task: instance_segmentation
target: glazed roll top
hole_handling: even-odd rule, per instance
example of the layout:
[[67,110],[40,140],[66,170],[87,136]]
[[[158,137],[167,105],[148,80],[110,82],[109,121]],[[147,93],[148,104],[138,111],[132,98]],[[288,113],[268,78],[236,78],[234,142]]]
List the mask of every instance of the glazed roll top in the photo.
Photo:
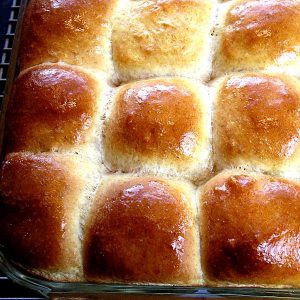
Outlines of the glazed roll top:
[[216,166],[219,170],[232,167],[241,167],[251,170],[256,170],[289,177],[298,177],[300,148],[299,142],[300,134],[300,86],[298,80],[289,76],[283,75],[263,73],[248,73],[228,76],[222,79],[214,86],[215,91],[213,133]]
[[120,3],[124,1],[114,0],[68,0],[60,1],[38,0],[29,1],[24,20],[21,42],[20,59],[21,70],[35,65],[47,62],[58,62],[62,61],[66,63],[84,66],[107,71],[110,66],[110,40],[112,21],[118,9]]
[[88,218],[85,234],[83,250],[84,260],[84,271],[88,280],[104,282],[158,283],[181,284],[187,285],[199,283],[199,241],[197,237],[196,214],[195,202],[192,195],[193,190],[189,184],[181,182],[148,177],[141,178],[119,177],[114,176],[106,179],[100,186]]
[[117,77],[119,81],[126,82],[135,79],[141,79],[151,76],[182,75],[194,78],[206,79],[210,76],[212,55],[211,48],[211,40],[212,22],[214,17],[215,1],[203,0],[172,0],[152,1],[149,0],[145,1],[131,1],[130,5],[117,17],[113,25],[112,44],[113,58]]
[[299,273],[300,265],[299,249],[300,245],[300,183],[262,175],[242,173],[235,171],[220,173],[206,184],[202,189],[201,200],[201,250],[202,266],[206,282],[212,285],[251,285],[300,286],[300,277]]
[[151,172],[155,173],[159,172],[174,175],[180,175],[195,180],[206,174],[211,168],[211,147],[210,143],[211,135],[210,116],[207,91],[201,84],[181,78],[158,78],[149,80],[140,81],[128,84],[119,88],[114,98],[112,107],[107,118],[104,134],[105,138],[104,144],[106,163],[109,168],[114,171],[119,170],[127,172],[138,171]]
[[282,69],[288,67],[289,71],[299,74],[300,54],[299,50],[300,32],[300,2],[297,0],[270,0],[266,1],[262,0],[237,0],[226,3],[220,9],[220,18],[217,32],[220,38],[217,52],[215,56],[216,60],[214,73],[217,75],[230,71],[250,70],[257,70],[272,67],[280,67]]
[[58,64],[43,64],[26,70],[20,74],[15,83],[14,90],[8,108],[6,119],[6,132],[5,143],[7,152],[18,151],[27,151],[40,152],[58,150],[66,150],[76,146],[85,145],[90,141],[95,129],[96,120],[99,116],[100,98],[103,91],[103,84],[96,74],[86,72],[78,67]]
[[[35,155],[27,153],[15,153],[7,156],[2,165],[0,187],[1,194],[0,203],[0,242],[5,246],[8,256],[31,272],[49,279],[62,281],[82,278],[79,236],[79,207],[86,185],[86,181],[80,169],[79,164],[75,159],[52,155]],[[88,165],[80,165],[87,169]],[[76,175],[72,170],[77,170]]]

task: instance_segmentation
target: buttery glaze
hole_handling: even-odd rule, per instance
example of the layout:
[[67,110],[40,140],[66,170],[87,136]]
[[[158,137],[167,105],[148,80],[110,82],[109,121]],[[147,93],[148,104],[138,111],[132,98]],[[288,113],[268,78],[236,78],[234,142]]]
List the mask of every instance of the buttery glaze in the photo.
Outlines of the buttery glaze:
[[157,79],[137,82],[124,86],[117,95],[116,104],[112,115],[107,125],[109,144],[122,153],[133,153],[141,156],[152,157],[159,157],[180,160],[187,160],[193,156],[197,148],[201,143],[204,137],[201,127],[202,119],[202,109],[194,91],[190,89],[183,81],[174,79]]
[[235,67],[238,69],[258,69],[272,64],[280,65],[299,60],[300,49],[299,45],[300,39],[300,5],[299,1],[293,0],[242,0],[233,5],[229,10],[226,16],[224,31],[222,35],[220,54],[222,58],[224,71],[229,67]]
[[24,19],[23,30],[21,38],[20,63],[22,70],[35,65],[45,62],[56,62],[61,61],[71,64],[88,66],[103,70],[107,70],[107,58],[109,51],[108,47],[110,31],[109,28],[119,1],[115,0],[66,0],[62,1],[36,0],[29,2]]
[[300,286],[300,257],[299,253],[300,241],[300,188],[299,184],[266,176],[253,176],[240,174],[236,175],[224,173],[214,178],[204,186],[204,190],[201,198],[202,208],[201,234],[203,271],[210,283],[220,281],[241,284],[270,284]]
[[157,179],[146,178],[142,179],[138,178],[129,180],[112,182],[104,191],[100,189],[95,202],[85,236],[84,247],[84,270],[88,279],[99,281],[171,283],[186,282],[196,278],[195,267],[192,256],[195,251],[194,220],[185,195],[166,183]]
[[97,91],[96,82],[88,75],[71,67],[58,65],[42,65],[30,69],[21,74],[16,81],[13,95],[8,108],[6,123],[7,125],[5,141],[7,151],[18,151],[22,150],[33,151],[48,151],[57,148],[80,144],[85,142],[90,129],[93,125],[94,121],[94,116],[97,105]]
[[277,164],[293,156],[298,147],[300,135],[300,97],[298,88],[294,85],[283,78],[264,74],[247,74],[238,76],[232,76],[225,80],[219,92],[215,110],[214,124],[216,153],[228,164],[234,164],[241,159],[246,163],[253,163],[254,161],[265,162],[271,161]]
[[133,3],[131,9],[127,12],[128,16],[123,16],[114,23],[112,39],[113,55],[114,62],[120,71],[125,73],[136,70],[144,69],[156,71],[158,69],[164,74],[163,68],[169,70],[170,66],[179,68],[192,66],[201,58],[207,42],[212,6],[211,1],[185,0],[161,0],[159,1],[141,1]]
[[0,241],[14,261],[21,263],[24,267],[29,268],[53,271],[59,270],[63,272],[76,267],[79,253],[75,242],[76,238],[71,236],[72,224],[76,209],[78,199],[74,196],[78,191],[78,184],[69,174],[69,166],[48,155],[17,154],[8,155],[2,166],[0,185]]

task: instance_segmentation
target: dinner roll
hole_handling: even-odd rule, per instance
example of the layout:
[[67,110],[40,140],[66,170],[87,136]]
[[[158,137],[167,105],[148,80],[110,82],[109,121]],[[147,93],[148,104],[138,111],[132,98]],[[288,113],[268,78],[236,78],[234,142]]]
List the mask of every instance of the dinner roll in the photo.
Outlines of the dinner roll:
[[283,179],[261,175],[231,172],[227,171],[218,175],[208,182],[203,188],[200,200],[201,204],[201,249],[202,267],[207,285],[217,286],[235,285],[242,286],[273,286],[279,288],[283,286],[300,286],[300,256],[299,252],[300,242],[300,184]]
[[20,53],[20,60],[21,70],[45,62],[57,62],[62,61],[71,64],[80,65],[102,70],[108,70],[111,64],[110,53],[110,39],[112,22],[120,3],[126,0],[61,0],[57,1],[47,0],[30,0],[24,18],[24,22],[22,30]]
[[82,168],[88,169],[88,164],[79,164],[72,158],[43,154],[35,155],[27,153],[13,153],[8,155],[2,165],[0,185],[0,241],[4,246],[9,256],[16,262],[20,264],[34,274],[42,276],[51,280],[70,281],[82,279],[79,235],[79,205],[85,189],[86,181],[83,176]]
[[44,64],[28,69],[21,73],[16,81],[13,94],[8,109],[6,120],[6,135],[5,142],[7,151],[18,151],[22,150],[38,152],[40,151],[65,150],[73,146],[83,145],[89,142],[95,128],[96,118],[98,118],[100,97],[103,89],[103,84],[97,80],[95,75],[88,73],[77,67],[55,64]]
[[158,172],[170,175],[178,175],[195,180],[207,173],[211,169],[210,158],[211,149],[210,140],[211,136],[210,125],[210,114],[206,90],[201,84],[180,78],[157,78],[132,83],[122,86],[115,95],[111,111],[105,126],[104,139],[105,162],[109,169],[113,171],[158,173]]
[[199,265],[200,261],[198,248],[199,244],[197,225],[195,222],[196,218],[196,211],[192,187],[186,183],[149,177],[139,178],[129,177],[116,177],[110,176],[103,181],[99,188],[87,222],[83,248],[84,270],[85,275],[88,280],[99,282],[106,282],[174,284],[182,284],[187,285],[199,283],[200,275]]
[[221,40],[216,54],[215,75],[226,72],[245,70],[255,70],[273,67],[280,67],[281,71],[286,67],[292,72],[299,74],[300,60],[300,51],[299,47],[300,39],[300,0],[239,0],[226,3],[219,10],[221,15],[217,31]]
[[215,162],[218,170],[230,167],[240,167],[248,169],[261,171],[293,178],[299,178],[300,156],[299,140],[300,136],[300,90],[299,81],[289,76],[263,73],[248,73],[240,75],[232,75],[222,79],[215,85],[216,93],[213,131],[214,139]]
[[207,79],[211,71],[211,38],[210,34],[214,17],[214,13],[215,1],[207,0],[161,0],[159,1],[147,0],[145,1],[132,1],[130,5],[116,19],[113,26],[112,41],[113,58],[115,67],[117,72],[116,76],[119,81],[125,82],[135,79],[141,79],[155,76],[180,75],[201,79]]

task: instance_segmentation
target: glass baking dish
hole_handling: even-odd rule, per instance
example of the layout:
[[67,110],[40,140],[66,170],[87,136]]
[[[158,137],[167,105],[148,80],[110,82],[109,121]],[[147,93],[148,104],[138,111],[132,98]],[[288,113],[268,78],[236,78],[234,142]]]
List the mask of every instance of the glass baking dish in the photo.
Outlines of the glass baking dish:
[[[291,289],[287,288],[283,289],[243,287],[219,287],[215,288],[205,287],[191,287],[164,285],[137,285],[103,284],[81,283],[73,283],[53,282],[34,277],[15,264],[9,257],[9,253],[6,253],[4,248],[0,246],[0,269],[11,279],[16,283],[31,289],[46,297],[59,295],[59,298],[64,297],[70,298],[79,295],[81,299],[87,297],[100,296],[104,297],[112,294],[117,299],[126,295],[131,299],[134,297],[146,296],[168,296],[168,299],[180,297],[189,298],[223,298],[236,297],[288,299],[300,299],[300,289]],[[18,52],[20,37],[20,31],[25,9],[28,1],[22,0],[19,14],[18,23],[16,30],[11,59],[5,91],[5,96],[1,107],[0,130],[0,144],[1,150],[4,129],[5,113],[13,82],[16,74],[18,74]],[[2,152],[0,157],[3,158]]]

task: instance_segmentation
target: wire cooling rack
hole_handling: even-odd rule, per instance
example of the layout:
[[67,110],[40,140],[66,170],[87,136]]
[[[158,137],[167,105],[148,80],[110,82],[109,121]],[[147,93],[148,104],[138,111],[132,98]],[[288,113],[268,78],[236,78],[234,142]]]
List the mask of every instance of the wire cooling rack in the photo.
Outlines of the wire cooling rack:
[[[9,63],[11,58],[13,41],[16,30],[19,12],[21,4],[21,0],[12,0],[8,2],[8,18],[7,22],[5,26],[6,31],[5,32],[2,40],[0,52],[0,107],[3,101],[5,86],[7,79]],[[0,299],[28,299],[35,300],[42,299],[31,292],[12,283],[5,275],[0,272]],[[1,18],[7,18],[7,15],[0,11]]]
[[7,77],[9,63],[11,55],[12,49],[13,40],[16,29],[21,0],[12,0],[12,1],[9,14],[9,18],[7,23],[7,29],[4,38],[4,42],[2,46],[1,44],[2,50],[1,48],[0,69],[0,104],[2,103],[4,96],[4,90]]

